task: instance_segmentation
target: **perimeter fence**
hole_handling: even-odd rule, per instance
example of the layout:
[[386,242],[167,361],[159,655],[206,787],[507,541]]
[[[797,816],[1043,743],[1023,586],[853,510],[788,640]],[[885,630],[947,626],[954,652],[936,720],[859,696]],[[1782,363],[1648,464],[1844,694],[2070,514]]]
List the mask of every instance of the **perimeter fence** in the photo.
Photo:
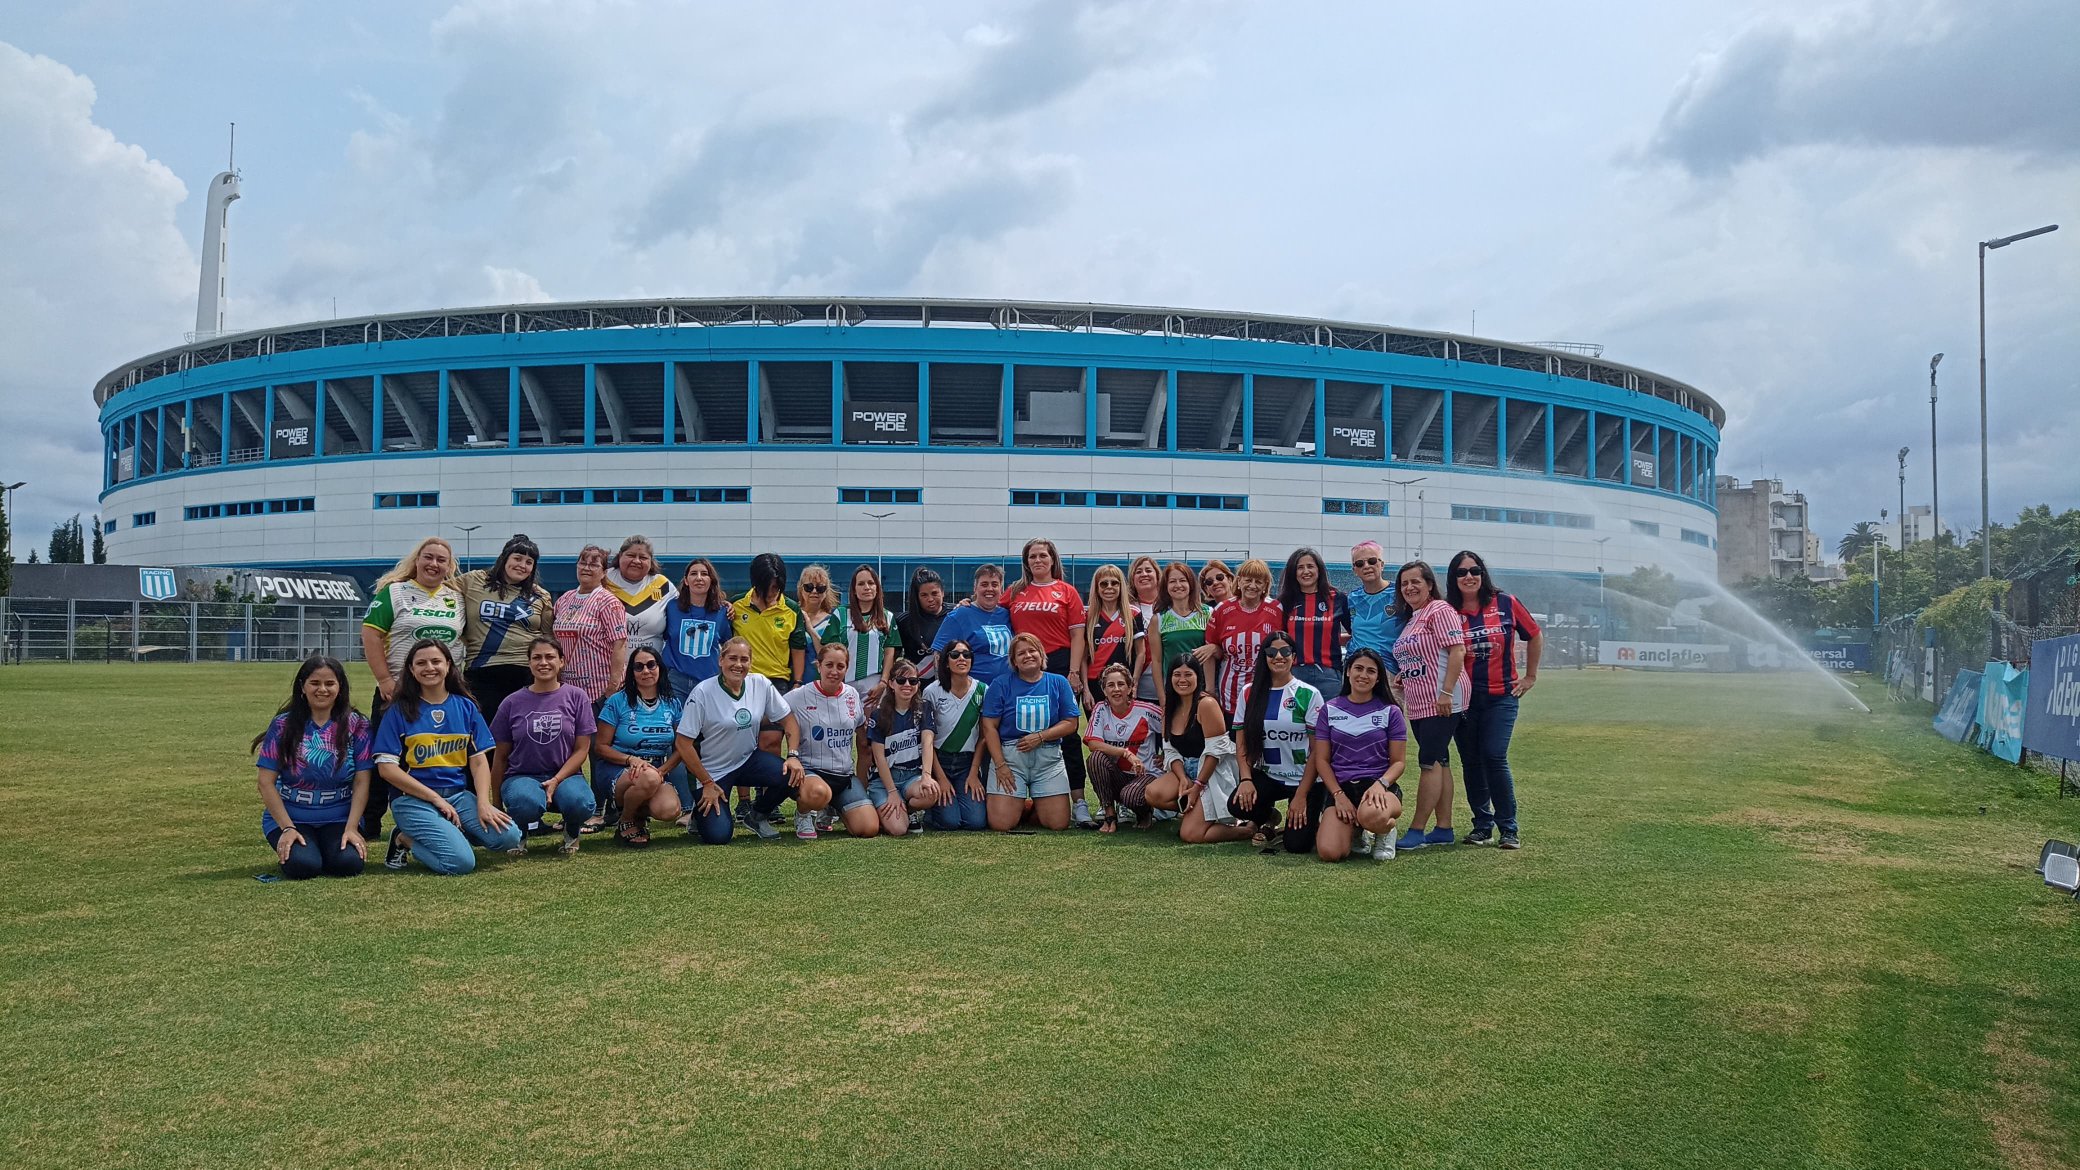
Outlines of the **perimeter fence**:
[[256,602],[144,601],[0,597],[0,661],[15,664],[27,662],[113,662],[300,661],[314,653],[345,660],[361,659],[361,606]]

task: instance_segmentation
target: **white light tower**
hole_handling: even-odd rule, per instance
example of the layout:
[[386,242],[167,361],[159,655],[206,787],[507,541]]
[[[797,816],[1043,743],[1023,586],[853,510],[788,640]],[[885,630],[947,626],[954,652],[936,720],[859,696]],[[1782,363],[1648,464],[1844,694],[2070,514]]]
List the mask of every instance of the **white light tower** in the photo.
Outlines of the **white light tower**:
[[228,263],[228,206],[240,197],[239,176],[235,169],[235,124],[233,125],[234,145],[230,168],[211,179],[207,196],[195,330],[196,339],[212,337],[223,332],[225,327],[226,282]]

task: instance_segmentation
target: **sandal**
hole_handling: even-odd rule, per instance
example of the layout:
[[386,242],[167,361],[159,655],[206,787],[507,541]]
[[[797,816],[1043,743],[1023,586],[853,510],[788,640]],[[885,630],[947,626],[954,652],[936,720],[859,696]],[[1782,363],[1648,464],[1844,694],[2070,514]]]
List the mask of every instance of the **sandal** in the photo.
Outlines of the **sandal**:
[[637,822],[623,821],[617,827],[617,836],[623,845],[640,849],[651,843],[646,826]]
[[594,834],[603,830],[605,826],[605,819],[599,815],[590,816],[581,826],[580,830],[581,834]]
[[1252,839],[1253,846],[1262,849],[1268,847],[1278,840],[1282,832],[1281,828],[1278,824],[1259,825]]
[[1116,812],[1110,809],[1102,810],[1098,820],[1098,831],[1102,834],[1114,834],[1118,827],[1118,818]]

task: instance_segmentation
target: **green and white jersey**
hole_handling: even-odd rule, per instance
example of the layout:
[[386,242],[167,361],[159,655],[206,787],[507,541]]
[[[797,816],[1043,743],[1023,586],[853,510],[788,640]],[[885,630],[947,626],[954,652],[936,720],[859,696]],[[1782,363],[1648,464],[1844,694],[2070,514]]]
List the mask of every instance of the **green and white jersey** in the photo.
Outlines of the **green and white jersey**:
[[924,691],[924,702],[932,713],[936,750],[955,753],[976,751],[980,743],[979,731],[987,686],[979,681],[970,679],[970,688],[965,695],[955,695],[946,688],[942,681],[934,681]]
[[1172,609],[1163,609],[1156,614],[1155,623],[1162,657],[1161,674],[1157,680],[1159,694],[1167,683],[1167,676],[1178,658],[1190,653],[1205,644],[1207,627],[1211,616],[1211,608],[1203,606],[1192,614],[1179,614]]
[[402,674],[409,649],[414,642],[423,638],[451,644],[460,639],[464,623],[461,595],[452,585],[445,583],[428,592],[411,578],[377,589],[364,619],[364,626],[382,633],[386,640],[386,656],[393,676]]
[[1324,701],[1319,689],[1294,677],[1284,686],[1272,690],[1267,697],[1264,717],[1261,771],[1284,785],[1296,786],[1303,775],[1311,744],[1313,726]]
[[887,629],[867,628],[863,630],[855,629],[850,608],[841,608],[836,613],[835,637],[843,642],[849,654],[847,682],[857,688],[870,688],[880,681],[885,650],[900,643],[900,635],[895,627],[893,615],[885,610],[880,614]]

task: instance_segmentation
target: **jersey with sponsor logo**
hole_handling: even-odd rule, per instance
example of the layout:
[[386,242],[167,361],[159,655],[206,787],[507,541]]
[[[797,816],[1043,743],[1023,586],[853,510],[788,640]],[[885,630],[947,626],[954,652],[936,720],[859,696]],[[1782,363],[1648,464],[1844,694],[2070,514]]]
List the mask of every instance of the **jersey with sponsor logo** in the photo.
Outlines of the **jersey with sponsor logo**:
[[877,709],[870,717],[868,730],[870,742],[882,745],[891,770],[918,769],[921,764],[921,732],[932,718],[932,713],[922,702],[916,702],[907,711],[890,711],[884,719],[882,709]]
[[[287,719],[286,714],[276,715],[258,749],[257,768],[276,772],[275,788],[294,824],[329,824],[346,822],[351,805],[352,787],[355,773],[372,769],[372,733],[366,718],[358,712],[347,713],[347,751],[341,755],[334,740],[338,732],[336,720],[307,723],[293,757],[286,756],[281,741]],[[270,812],[262,811],[262,834],[273,831],[277,824]]]
[[992,685],[985,696],[983,717],[999,719],[999,736],[1006,743],[1022,736],[1045,731],[1062,720],[1080,718],[1080,708],[1068,681],[1060,675],[1043,672],[1038,679],[1029,682],[1015,673],[1008,675],[1001,683]]
[[1267,599],[1260,602],[1255,609],[1246,609],[1238,598],[1230,598],[1215,606],[1206,630],[1208,640],[1217,644],[1223,653],[1216,696],[1231,717],[1239,717],[1246,702],[1259,648],[1265,637],[1283,628],[1284,614],[1278,602]]
[[[1415,719],[1433,716],[1447,664],[1449,647],[1465,643],[1465,630],[1456,610],[1441,599],[1434,599],[1413,614],[1394,643],[1394,657],[1401,682],[1403,703]],[[1470,694],[1468,675],[1462,671],[1451,696],[1454,710],[1464,710]]]
[[1475,692],[1497,697],[1509,695],[1517,680],[1515,653],[1517,640],[1538,638],[1543,631],[1534,616],[1513,596],[1497,592],[1478,613],[1459,610],[1466,637],[1466,670]]
[[1284,785],[1297,785],[1303,775],[1310,750],[1315,721],[1324,701],[1320,690],[1295,677],[1282,687],[1275,688],[1266,696],[1262,742],[1262,758],[1255,768]]
[[796,746],[804,767],[819,772],[852,775],[855,769],[855,747],[858,729],[866,717],[864,704],[856,688],[842,683],[836,695],[826,693],[820,682],[794,688],[785,697],[786,706],[795,714],[802,742]]
[[603,584],[625,607],[630,650],[645,646],[658,651],[663,645],[666,605],[676,594],[676,589],[667,577],[660,574],[653,574],[639,582],[632,582],[621,576],[618,569],[610,568],[605,575]]
[[617,690],[606,699],[597,716],[601,735],[611,728],[611,746],[618,751],[659,765],[671,754],[682,705],[679,698],[662,692],[656,700],[630,699],[625,690]]
[[504,698],[490,722],[494,741],[509,746],[506,775],[546,778],[557,773],[572,754],[578,737],[593,735],[596,729],[590,698],[583,689],[564,683],[546,694],[526,687]]
[[971,670],[972,677],[986,685],[993,686],[1011,673],[1007,656],[1013,635],[1007,610],[1000,605],[986,611],[972,604],[955,607],[941,624],[933,645],[934,654],[942,654],[945,647],[955,640],[965,641],[973,650],[975,655]]
[[552,635],[554,601],[548,591],[537,585],[528,593],[513,585],[495,586],[488,581],[489,570],[474,570],[459,577],[455,583],[461,596],[464,621],[461,638],[466,652],[465,666],[474,669],[490,666],[527,665],[529,644],[534,638]]
[[1096,633],[1087,649],[1087,677],[1094,685],[1106,666],[1117,663],[1131,668],[1133,656],[1144,627],[1141,616],[1130,607],[1123,616],[1116,614],[1105,614],[1098,617]]
[[1315,737],[1328,745],[1330,771],[1339,782],[1373,781],[1383,775],[1391,764],[1391,743],[1407,739],[1406,723],[1400,708],[1378,698],[1361,702],[1346,696],[1337,696],[1322,703],[1314,728]]
[[1285,630],[1296,640],[1298,652],[1297,661],[1302,664],[1340,670],[1342,663],[1341,633],[1352,628],[1351,612],[1343,592],[1323,583],[1315,593],[1302,594],[1285,614]]
[[683,598],[674,598],[665,608],[664,639],[660,652],[669,670],[690,677],[696,683],[719,674],[719,652],[721,645],[734,635],[729,606],[725,605],[713,608],[686,606]]
[[789,707],[771,680],[755,672],[746,676],[742,692],[730,693],[721,675],[699,683],[683,705],[677,732],[697,742],[697,752],[712,779],[720,782],[746,762],[757,749],[762,723],[782,721],[789,713]]
[[[729,606],[733,635],[746,638],[752,653],[751,672],[766,678],[792,681],[795,677],[790,657],[794,650],[807,650],[810,644],[805,615],[795,601],[783,593],[769,606],[760,605],[753,592],[749,591]],[[805,654],[805,664],[813,661],[813,656]]]
[[1124,715],[1115,712],[1109,703],[1099,703],[1089,715],[1086,742],[1130,749],[1141,761],[1144,775],[1153,775],[1157,767],[1162,717],[1160,710],[1152,704],[1133,700]]
[[924,688],[923,701],[932,710],[935,750],[951,753],[971,752],[976,750],[984,700],[988,687],[970,678],[967,693],[957,695],[947,688],[943,679]]
[[439,703],[421,703],[417,717],[407,720],[401,705],[391,705],[386,711],[372,746],[376,762],[395,763],[415,779],[442,796],[462,792],[470,783],[468,764],[472,756],[492,750],[495,743],[490,729],[473,700],[452,694]]
[[1025,584],[1006,602],[1014,635],[1030,633],[1038,637],[1044,650],[1050,654],[1069,648],[1072,628],[1084,626],[1087,613],[1082,599],[1073,586],[1059,579],[1045,585]]
[[406,655],[414,642],[422,638],[451,644],[463,635],[464,618],[460,593],[449,583],[443,583],[430,591],[424,589],[412,578],[377,588],[362,624],[384,635],[386,642],[386,656],[392,676],[400,676],[404,673]]

